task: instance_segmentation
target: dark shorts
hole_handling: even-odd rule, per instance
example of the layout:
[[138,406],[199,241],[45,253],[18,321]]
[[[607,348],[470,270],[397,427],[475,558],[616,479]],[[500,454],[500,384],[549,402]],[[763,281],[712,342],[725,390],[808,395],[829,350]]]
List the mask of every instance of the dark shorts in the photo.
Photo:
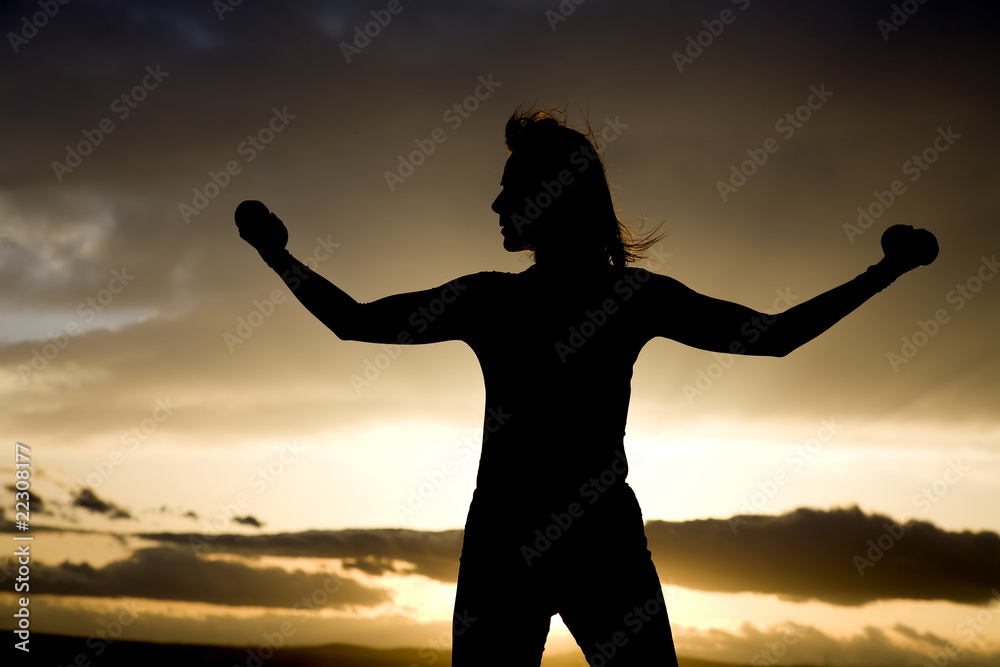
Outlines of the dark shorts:
[[476,492],[468,517],[460,565],[453,630],[453,666],[462,667],[493,665],[538,667],[552,616],[559,613],[591,665],[614,667],[641,665],[676,667],[677,662],[662,589],[647,546],[641,512],[631,488],[623,484],[605,492],[594,503],[578,497],[548,503],[542,512],[534,504],[507,497]]

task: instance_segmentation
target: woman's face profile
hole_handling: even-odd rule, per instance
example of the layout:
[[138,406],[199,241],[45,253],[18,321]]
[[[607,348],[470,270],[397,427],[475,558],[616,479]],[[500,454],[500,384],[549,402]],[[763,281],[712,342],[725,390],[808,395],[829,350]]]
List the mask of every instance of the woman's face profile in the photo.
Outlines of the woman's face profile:
[[540,221],[540,215],[528,205],[537,193],[537,183],[527,175],[522,162],[511,155],[507,160],[500,183],[502,189],[491,205],[492,210],[498,214],[504,249],[510,252],[516,252],[535,248],[532,231]]

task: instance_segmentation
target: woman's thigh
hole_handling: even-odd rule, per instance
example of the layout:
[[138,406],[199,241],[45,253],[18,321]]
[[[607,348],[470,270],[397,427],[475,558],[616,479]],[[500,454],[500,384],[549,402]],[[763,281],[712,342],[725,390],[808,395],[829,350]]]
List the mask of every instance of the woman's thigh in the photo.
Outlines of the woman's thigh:
[[610,498],[574,543],[574,556],[561,571],[558,611],[591,665],[613,667],[640,665],[676,667],[677,663],[666,606],[658,575],[648,550],[639,506],[630,488],[625,487],[620,495]]
[[544,645],[554,611],[550,594],[546,591],[546,581],[551,579],[523,558],[521,547],[526,538],[523,530],[510,530],[489,521],[481,513],[471,514],[464,539],[458,579],[453,630],[453,649],[452,664],[457,667],[502,665],[512,667],[537,667],[540,663]]
[[553,613],[560,613],[590,663],[599,666],[662,665],[672,667],[677,665],[667,613],[659,580],[648,550],[641,513],[631,489],[626,486],[603,496],[542,552],[530,550],[538,545],[534,525],[501,527],[502,519],[476,510],[475,501],[467,524],[458,579],[453,632],[453,666],[475,665],[538,666]]

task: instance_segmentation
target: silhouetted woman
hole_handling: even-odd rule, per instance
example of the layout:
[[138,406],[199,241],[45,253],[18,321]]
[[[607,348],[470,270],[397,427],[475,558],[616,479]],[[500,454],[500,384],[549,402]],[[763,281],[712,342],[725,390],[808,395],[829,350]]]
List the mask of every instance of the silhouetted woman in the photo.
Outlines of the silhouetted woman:
[[[240,232],[313,314],[343,340],[399,344],[460,340],[471,346],[481,364],[486,392],[484,439],[477,482],[464,533],[453,628],[453,664],[458,667],[539,665],[552,614],[559,613],[592,665],[677,665],[661,584],[648,551],[640,509],[626,478],[628,469],[623,446],[633,364],[645,343],[657,335],[709,351],[781,357],[817,336],[906,271],[933,260],[938,247],[931,233],[897,225],[882,238],[886,257],[853,280],[775,316],[696,293],[674,279],[629,266],[657,239],[635,240],[616,216],[602,162],[589,139],[545,111],[511,116],[505,132],[509,155],[494,205],[506,251],[533,251],[534,265],[520,273],[485,272],[464,276],[437,288],[360,303],[288,254],[285,225],[260,202],[244,202],[236,211]],[[768,327],[748,327],[754,318]]]

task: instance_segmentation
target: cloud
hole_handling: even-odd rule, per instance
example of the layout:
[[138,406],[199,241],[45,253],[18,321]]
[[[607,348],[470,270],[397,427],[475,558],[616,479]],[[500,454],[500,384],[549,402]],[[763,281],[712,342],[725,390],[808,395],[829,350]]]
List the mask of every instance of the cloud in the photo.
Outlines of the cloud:
[[234,521],[242,525],[246,525],[258,528],[262,527],[263,525],[257,518],[251,515],[245,516],[237,516],[233,518]]
[[[1000,536],[992,532],[947,532],[927,522],[914,521],[900,526],[888,517],[853,508],[828,510],[801,509],[779,516],[747,516],[679,522],[647,521],[646,534],[658,571],[676,585],[697,590],[772,594],[791,600],[817,600],[838,605],[857,605],[888,599],[944,600],[975,605],[991,598],[991,589],[1000,587]],[[255,555],[343,558],[348,565],[372,574],[407,572],[449,582],[456,582],[462,531],[425,532],[396,529],[354,529],[266,535],[143,534],[144,538],[166,543],[199,544],[216,552]],[[412,570],[400,570],[392,561],[412,563]]]
[[986,667],[997,664],[1000,654],[995,648],[961,645],[943,641],[927,633],[919,633],[905,625],[897,625],[889,630],[868,625],[852,635],[840,637],[832,636],[815,627],[791,622],[760,629],[747,621],[735,632],[714,628],[707,630],[680,628],[675,634],[675,646],[681,655],[759,666],[780,664],[883,665],[913,665],[936,664],[928,658],[945,660],[937,664],[955,664],[970,667]]
[[[64,562],[55,566],[35,562],[32,569],[32,592],[57,595],[107,597],[135,597],[240,606],[302,608],[311,605],[339,608],[358,606],[374,606],[391,600],[387,591],[364,585],[355,580],[328,573],[309,573],[298,570],[292,572],[276,567],[256,567],[228,560],[208,560],[200,558],[189,548],[155,547],[136,551],[127,559],[112,562],[99,568],[83,563]],[[307,603],[317,591],[325,591],[325,604]]]
[[[174,533],[145,533],[138,537],[164,543],[183,544],[214,553],[231,553],[246,556],[272,556],[346,559],[345,565],[373,574],[396,572],[421,575],[446,582],[456,582],[463,530],[429,532],[405,529],[348,529],[336,531],[312,531],[266,535],[213,535]],[[409,562],[413,567],[402,571],[393,564],[393,560]]]
[[680,522],[648,521],[645,530],[660,572],[673,578],[676,585],[707,591],[768,593],[795,600],[818,600],[839,605],[858,605],[885,599],[946,600],[974,605],[990,599],[991,589],[1000,587],[1000,536],[993,532],[949,532],[921,520],[900,525],[885,515],[867,515],[855,508],[824,511],[804,508],[779,516],[748,516]]
[[[44,500],[38,493],[32,490],[28,490],[26,493],[28,494],[28,501],[31,511],[40,514],[52,514],[47,508]],[[22,493],[13,483],[4,487],[13,494],[18,494]],[[2,510],[0,510],[0,517],[2,517]]]
[[73,506],[81,507],[95,513],[108,515],[111,519],[132,518],[129,512],[109,502],[105,501],[99,497],[89,488],[83,488],[78,493],[76,497],[73,501]]

